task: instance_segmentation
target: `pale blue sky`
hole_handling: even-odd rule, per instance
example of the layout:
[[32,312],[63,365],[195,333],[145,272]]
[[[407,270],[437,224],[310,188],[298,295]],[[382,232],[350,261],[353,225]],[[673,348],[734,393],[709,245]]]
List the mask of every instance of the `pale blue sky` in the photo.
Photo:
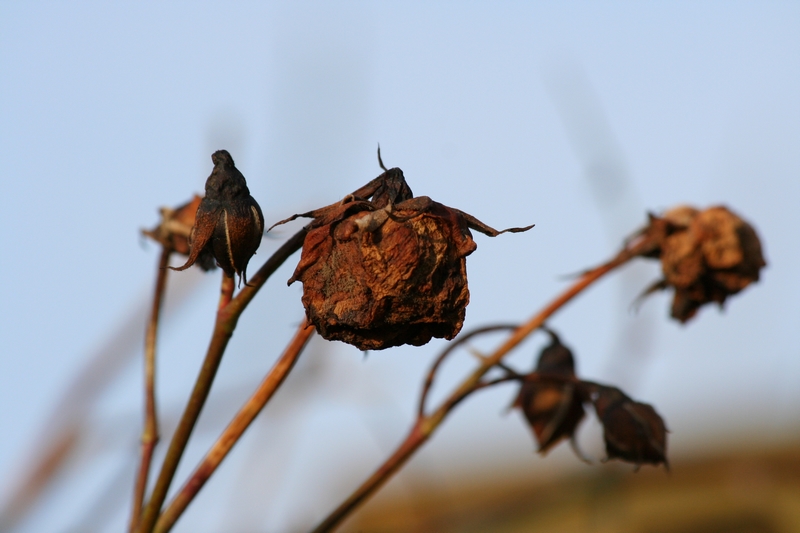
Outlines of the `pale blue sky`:
[[[645,219],[645,210],[662,210],[679,203],[728,205],[758,228],[769,264],[760,283],[732,298],[724,314],[708,307],[685,328],[667,319],[668,297],[654,296],[637,315],[627,311],[633,296],[659,273],[655,264],[641,264],[591,290],[551,321],[576,352],[581,375],[619,385],[658,408],[671,428],[670,449],[675,456],[745,438],[767,441],[798,434],[800,362],[795,332],[800,320],[799,236],[800,218],[800,4],[721,2],[688,3],[341,3],[135,4],[26,2],[0,5],[0,152],[4,165],[0,198],[3,356],[0,360],[0,498],[4,498],[34,450],[34,441],[53,413],[69,413],[71,405],[55,406],[90,355],[149,298],[158,248],[140,239],[138,230],[156,224],[158,206],[179,204],[203,188],[215,149],[230,150],[269,222],[334,201],[379,174],[374,148],[380,141],[385,164],[402,168],[414,192],[465,210],[497,228],[537,223],[528,234],[475,238],[479,249],[468,259],[471,299],[465,327],[525,319],[564,286],[563,276],[601,261]],[[230,511],[240,527],[274,532],[311,525],[367,475],[401,438],[409,423],[424,371],[443,343],[362,355],[352,347],[316,341],[267,411],[175,531],[214,532]],[[118,532],[125,521],[140,421],[140,366],[131,359],[101,394],[75,462],[19,532],[79,530],[93,500],[119,486],[101,530]],[[584,468],[560,450],[546,461],[531,454],[532,442],[517,414],[501,416],[513,392],[508,388],[483,394],[464,405],[408,469],[446,487],[480,457],[485,469],[539,475],[560,468]],[[183,477],[271,364],[303,315],[299,285],[285,286],[296,258],[279,271],[241,320],[210,401],[211,408],[178,474]],[[209,335],[219,275],[172,274],[171,289],[195,284],[178,315],[167,321],[160,344],[159,393],[167,422],[182,409]],[[434,398],[470,367],[469,355],[456,356]],[[263,242],[252,271],[296,228],[289,227]],[[510,359],[519,367],[528,366],[542,339],[536,337]],[[135,314],[131,344],[138,354],[144,318]],[[387,487],[408,491],[410,476]],[[250,490],[245,498],[231,489],[234,484]],[[586,448],[602,456],[601,446],[588,442]]]

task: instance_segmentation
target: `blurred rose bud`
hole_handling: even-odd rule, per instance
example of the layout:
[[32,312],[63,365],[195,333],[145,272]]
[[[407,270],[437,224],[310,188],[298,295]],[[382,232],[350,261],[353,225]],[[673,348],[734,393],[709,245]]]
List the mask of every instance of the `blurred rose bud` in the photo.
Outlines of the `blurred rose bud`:
[[[308,319],[325,339],[343,341],[364,350],[376,350],[407,344],[418,346],[425,344],[433,337],[451,339],[461,330],[469,298],[465,258],[476,249],[469,227],[493,236],[500,233],[461,211],[445,206],[426,197],[414,198],[400,168],[393,168],[386,171],[368,184],[336,204],[287,219],[277,224],[302,216],[314,218],[304,242],[301,259],[289,283],[299,280],[303,283],[303,302]],[[528,228],[513,228],[505,231],[521,231]]]
[[672,317],[684,323],[694,316],[699,308],[706,303],[715,302],[721,306],[730,295],[736,294],[752,282],[758,281],[760,270],[766,265],[758,236],[752,226],[724,207],[719,206],[700,211],[687,206],[682,206],[666,212],[662,217],[651,216],[650,225],[642,233],[643,238],[652,245],[643,255],[660,258],[664,278],[648,291],[670,287],[675,290],[671,313]]
[[190,253],[188,260],[183,266],[173,269],[182,271],[198,261],[202,265],[213,257],[229,278],[236,274],[247,283],[246,270],[249,261],[259,246],[262,238],[264,223],[260,207],[250,194],[244,177],[235,166],[232,158],[226,150],[220,150],[211,155],[214,168],[205,185],[206,195],[199,203],[196,213],[195,221],[189,237]]
[[[161,207],[160,211],[162,219],[159,225],[150,230],[142,230],[143,234],[158,242],[167,249],[173,252],[188,256],[190,252],[189,237],[195,221],[195,216],[201,201],[201,196],[194,195],[193,200],[176,208]],[[196,262],[206,271],[216,267],[213,256],[207,254],[199,257]]]
[[650,405],[634,401],[618,389],[611,387],[600,387],[594,403],[598,417],[603,425],[607,456],[607,460],[616,458],[639,465],[646,463],[656,465],[663,463],[668,470],[668,462],[666,456],[666,438],[667,430],[663,420]]
[[520,408],[532,429],[539,445],[538,452],[544,454],[562,439],[574,437],[575,430],[584,417],[583,396],[576,383],[559,380],[548,382],[544,379],[548,375],[570,378],[575,378],[574,359],[570,350],[560,342],[558,336],[548,330],[552,340],[541,352],[536,366],[536,371],[522,381],[519,393],[513,406]]

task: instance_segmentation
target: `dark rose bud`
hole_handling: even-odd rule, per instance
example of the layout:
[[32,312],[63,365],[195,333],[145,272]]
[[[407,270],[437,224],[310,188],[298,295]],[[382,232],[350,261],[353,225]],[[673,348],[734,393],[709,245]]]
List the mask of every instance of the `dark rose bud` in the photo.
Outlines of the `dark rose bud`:
[[[143,234],[158,242],[163,246],[173,252],[188,256],[190,252],[189,237],[195,221],[195,216],[201,200],[201,196],[195,195],[191,201],[176,208],[170,208],[164,207],[160,209],[162,219],[159,225],[150,230],[142,230]],[[212,255],[198,257],[197,263],[205,270],[210,270],[216,267]]]
[[684,322],[693,317],[702,305],[713,302],[722,305],[730,295],[735,294],[759,278],[760,269],[766,266],[757,234],[751,226],[725,207],[719,206],[700,211],[686,205],[666,212],[662,217],[651,216],[650,225],[641,234],[653,244],[646,256],[660,258],[664,278],[647,291],[672,287],[675,291],[671,313],[672,317]]
[[247,283],[246,270],[249,260],[260,245],[264,224],[262,212],[258,204],[251,196],[244,177],[235,166],[232,158],[226,150],[219,150],[212,155],[214,168],[205,185],[206,195],[200,202],[196,212],[195,222],[190,235],[191,252],[186,264],[174,270],[184,270],[196,262],[202,262],[206,258],[213,257],[229,278],[236,274]]
[[[289,283],[299,280],[303,283],[303,302],[308,319],[325,339],[343,341],[364,350],[377,350],[405,344],[424,345],[433,337],[451,339],[461,330],[469,297],[465,258],[476,249],[469,227],[493,236],[500,233],[461,211],[445,206],[426,197],[413,198],[400,168],[392,168],[336,204],[290,218],[277,224],[302,216],[314,219],[305,238],[301,259]],[[506,231],[523,231],[516,228]]]
[[[575,383],[558,380],[547,382],[544,378],[549,375],[570,378],[575,378],[575,365],[573,356],[570,350],[560,342],[559,338],[550,331],[552,343],[544,348],[540,354],[535,371],[522,381],[519,393],[513,406],[520,408],[532,429],[539,445],[538,452],[544,454],[562,439],[573,438],[577,427],[584,417],[583,395]],[[576,453],[582,456],[576,448]]]
[[663,463],[668,469],[666,454],[666,438],[667,430],[663,420],[650,405],[634,401],[618,389],[610,387],[601,387],[594,402],[598,417],[603,425],[607,456],[607,460],[616,458],[639,465],[646,463],[656,465]]

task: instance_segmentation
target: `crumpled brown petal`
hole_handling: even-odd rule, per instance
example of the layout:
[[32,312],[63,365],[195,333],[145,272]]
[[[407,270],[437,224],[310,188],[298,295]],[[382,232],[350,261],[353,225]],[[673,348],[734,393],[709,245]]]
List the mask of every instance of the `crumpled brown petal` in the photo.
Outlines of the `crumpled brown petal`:
[[186,264],[173,270],[184,270],[196,262],[207,261],[212,256],[228,277],[232,277],[236,274],[247,283],[246,269],[250,259],[260,245],[263,233],[264,221],[260,207],[250,194],[244,177],[236,167],[230,154],[224,150],[219,150],[212,155],[214,169],[206,182],[206,195],[199,203],[190,236],[190,254]]
[[[513,406],[520,408],[533,431],[539,445],[538,452],[544,455],[554,446],[566,437],[572,439],[578,426],[585,416],[583,402],[587,400],[576,382],[569,382],[562,380],[545,381],[541,380],[548,375],[575,378],[575,365],[572,353],[560,340],[556,334],[547,330],[551,337],[551,343],[542,350],[538,359],[535,372],[522,380],[520,390]],[[582,454],[573,446],[582,459]]]
[[634,463],[638,466],[642,464],[664,465],[668,470],[669,466],[666,455],[666,437],[667,431],[664,421],[651,405],[634,401],[617,388],[609,387],[601,387],[594,404],[599,418],[603,426],[607,460],[615,458]]
[[[469,298],[465,258],[477,248],[469,229],[473,228],[493,236],[501,233],[466,214],[425,197],[413,197],[400,168],[391,168],[336,204],[291,217],[278,224],[300,217],[311,217],[300,261],[289,283],[299,280],[303,283],[303,303],[308,318],[323,338],[350,343],[362,350],[378,350],[403,344],[422,345],[434,338],[452,339],[462,327]],[[505,231],[523,231],[530,228],[513,228]]]
[[736,294],[751,283],[759,280],[761,268],[766,266],[759,238],[751,225],[723,206],[717,206],[701,211],[688,206],[681,206],[666,212],[662,217],[650,216],[650,225],[640,233],[651,245],[643,255],[660,259],[664,277],[645,292],[672,287],[675,291],[670,315],[684,323],[693,317],[702,305],[713,302],[722,305],[730,295]]

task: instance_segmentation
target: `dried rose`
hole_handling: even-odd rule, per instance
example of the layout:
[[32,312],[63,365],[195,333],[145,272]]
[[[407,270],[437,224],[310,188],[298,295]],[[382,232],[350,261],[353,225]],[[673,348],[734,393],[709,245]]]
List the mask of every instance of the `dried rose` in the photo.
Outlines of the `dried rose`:
[[183,266],[173,269],[182,271],[198,261],[202,262],[205,257],[212,256],[228,277],[232,277],[236,274],[247,283],[246,270],[248,262],[259,246],[262,238],[264,225],[263,215],[259,206],[250,194],[244,177],[236,167],[230,154],[224,150],[220,150],[211,155],[214,168],[205,185],[206,195],[200,202],[196,212],[196,217],[189,239],[191,250],[188,260]]
[[[522,380],[520,390],[513,406],[520,408],[532,429],[539,445],[538,452],[544,454],[564,438],[573,439],[578,425],[585,416],[583,405],[585,398],[576,383],[563,380],[554,380],[549,382],[545,379],[548,375],[575,379],[575,366],[573,354],[560,340],[556,334],[547,330],[551,337],[551,343],[542,350],[539,356],[535,371]],[[578,455],[583,458],[581,454],[573,441],[573,447]]]
[[595,408],[604,429],[604,437],[608,461],[615,458],[634,463],[638,466],[645,463],[656,465],[663,463],[667,469],[669,468],[666,456],[666,438],[667,430],[664,422],[651,405],[634,401],[617,388],[600,386],[594,402]]
[[706,303],[715,302],[721,306],[730,295],[737,293],[751,283],[759,279],[760,269],[766,266],[758,236],[752,226],[723,206],[712,207],[702,211],[686,206],[680,206],[659,217],[650,215],[650,225],[641,232],[642,238],[651,244],[644,256],[660,258],[664,278],[652,286],[646,293],[671,287],[675,290],[671,313],[672,317],[684,323],[694,316],[699,308]]
[[[301,259],[289,283],[299,280],[303,283],[303,303],[308,318],[323,338],[347,342],[363,350],[377,350],[404,344],[423,345],[433,337],[451,339],[461,330],[469,297],[465,258],[476,249],[469,227],[492,236],[502,234],[467,214],[436,202],[427,197],[414,198],[400,168],[386,169],[380,162],[385,172],[338,203],[284,220],[277,224],[300,217],[313,218],[305,238]],[[530,228],[513,228],[505,231],[523,231]]]

